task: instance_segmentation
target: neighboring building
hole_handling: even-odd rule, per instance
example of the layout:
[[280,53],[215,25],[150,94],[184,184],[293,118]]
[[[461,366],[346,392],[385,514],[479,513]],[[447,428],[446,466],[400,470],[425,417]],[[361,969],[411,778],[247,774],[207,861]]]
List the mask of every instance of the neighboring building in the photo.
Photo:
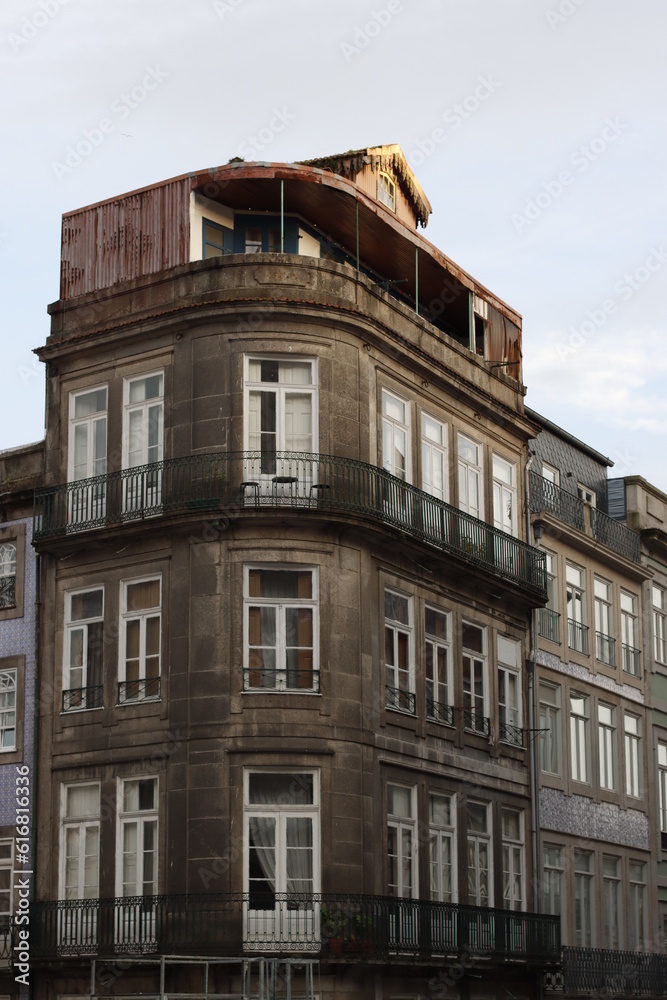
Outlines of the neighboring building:
[[[169,181],[64,217],[60,300],[51,307],[52,333],[38,353],[47,364],[46,481],[35,500],[35,543],[42,565],[42,674],[40,691],[38,893],[31,917],[35,997],[66,997],[107,990],[123,995],[260,994],[310,997],[538,997],[545,971],[560,964],[559,916],[537,914],[540,859],[531,811],[531,764],[534,730],[530,636],[532,612],[546,600],[545,556],[525,541],[525,472],[528,442],[537,430],[523,407],[520,317],[416,233],[431,209],[398,147],[377,147],[303,165],[239,163]],[[626,702],[644,723],[643,677],[631,677]],[[634,595],[642,570],[628,559],[614,573]],[[639,802],[633,831],[643,838],[647,819]],[[623,865],[638,856],[623,848]]]
[[12,955],[13,917],[20,912],[26,918],[28,898],[26,881],[32,889],[34,842],[33,810],[34,780],[34,702],[37,624],[36,561],[32,541],[33,489],[43,481],[44,444],[40,443],[0,452],[0,994],[15,992],[14,976],[20,974],[18,969],[11,970],[11,959],[18,961],[16,951]]
[[656,845],[651,697],[651,635],[646,614],[650,572],[640,558],[640,536],[607,514],[607,459],[540,416],[527,411],[542,428],[532,447],[529,499],[533,532],[547,558],[548,603],[537,612],[540,769],[539,803],[544,912],[561,915],[565,993],[612,994],[634,990],[648,996],[661,993],[657,983],[667,970],[667,964],[651,965],[644,954],[661,952],[654,861]]

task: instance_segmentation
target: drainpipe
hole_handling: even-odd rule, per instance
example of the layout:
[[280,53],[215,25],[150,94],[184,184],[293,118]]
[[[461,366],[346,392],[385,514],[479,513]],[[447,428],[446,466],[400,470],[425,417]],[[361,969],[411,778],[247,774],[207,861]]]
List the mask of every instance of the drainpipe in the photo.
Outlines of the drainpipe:
[[[541,912],[542,895],[541,876],[541,846],[539,800],[539,745],[536,721],[539,717],[537,702],[537,688],[535,680],[537,655],[537,607],[531,608],[530,624],[530,654],[527,666],[528,694],[530,787],[532,832],[532,851],[533,857],[532,874],[535,911]],[[531,455],[525,467],[526,539],[529,545],[533,544],[530,517],[530,500],[529,477],[530,469],[535,457]]]

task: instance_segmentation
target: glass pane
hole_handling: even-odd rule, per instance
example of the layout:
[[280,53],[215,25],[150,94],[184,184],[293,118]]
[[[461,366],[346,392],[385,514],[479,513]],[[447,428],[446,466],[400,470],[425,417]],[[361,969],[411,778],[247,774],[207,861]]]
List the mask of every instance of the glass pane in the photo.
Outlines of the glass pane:
[[161,397],[163,394],[163,374],[157,374],[145,378],[134,380],[130,382],[129,398],[129,403],[137,403]]
[[443,445],[443,427],[441,423],[422,413],[422,434],[423,436],[439,445]]
[[403,818],[411,818],[412,814],[412,796],[411,789],[392,785],[387,785],[387,803],[388,814]]
[[293,804],[297,805],[312,804],[314,800],[313,775],[305,773],[250,773],[249,778],[249,803],[254,804]]
[[128,584],[126,590],[126,611],[131,612],[160,606],[160,579],[155,580],[145,581],[133,584]]
[[450,814],[451,800],[447,797],[442,796],[430,795],[429,798],[430,822],[435,825],[442,826],[450,826]]
[[103,601],[104,593],[101,589],[73,595],[72,594],[70,602],[70,621],[77,621],[102,617],[103,613]]
[[271,570],[254,569],[249,571],[249,597],[262,597],[270,599],[312,599],[312,571]]
[[399,622],[405,625],[409,625],[409,599],[389,591],[385,589],[385,618]]
[[467,827],[469,831],[476,832],[486,832],[487,828],[487,807],[480,804],[468,803],[467,811],[468,815],[467,820]]
[[447,640],[447,616],[432,609],[426,607],[425,612],[425,629],[426,633],[442,640]]
[[67,819],[78,818],[97,818],[99,814],[100,790],[98,785],[87,785],[85,786],[69,786],[66,791],[66,807],[65,814]]
[[474,652],[483,653],[483,629],[463,621],[462,626],[462,637],[463,647]]
[[512,810],[502,810],[502,833],[504,838],[514,840],[520,840],[520,814]]
[[312,452],[312,395],[301,394],[285,393],[285,450],[293,452]]
[[383,391],[382,398],[382,413],[401,423],[405,423],[405,403],[388,394]]
[[512,476],[513,466],[496,455],[493,455],[493,474],[495,478],[510,486],[512,485]]
[[105,387],[99,389],[77,395],[74,402],[74,418],[84,417],[96,413],[105,411],[107,406],[107,389]]

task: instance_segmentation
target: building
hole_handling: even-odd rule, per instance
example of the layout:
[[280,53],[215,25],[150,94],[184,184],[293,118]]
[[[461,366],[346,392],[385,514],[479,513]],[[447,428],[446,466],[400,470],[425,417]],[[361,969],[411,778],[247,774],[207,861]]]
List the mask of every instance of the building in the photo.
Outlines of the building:
[[42,566],[37,888],[30,926],[35,996],[212,994],[259,995],[311,997],[538,996],[543,974],[560,963],[559,916],[539,913],[540,861],[533,789],[537,778],[531,631],[533,610],[546,602],[546,556],[526,541],[526,459],[536,425],[523,408],[520,316],[419,235],[431,208],[398,147],[390,145],[303,164],[230,163],[92,206],[64,217],[60,300],[51,306],[51,335],[38,353],[47,366],[46,483],[35,495],[35,544]]
[[35,791],[34,695],[37,654],[36,642],[38,623],[36,558],[32,545],[33,489],[43,481],[43,443],[0,452],[0,993],[9,994],[15,989],[14,976],[22,974],[18,966],[24,959],[14,927],[24,929],[33,882],[32,873],[35,848],[33,798]]
[[[609,460],[536,413],[528,413],[542,429],[530,446],[529,499],[533,534],[547,556],[548,604],[538,610],[537,678],[539,706],[540,780],[539,803],[544,913],[560,914],[563,948],[563,977],[547,978],[549,985],[559,984],[566,994],[622,995],[630,991],[650,996],[663,994],[667,963],[657,955],[663,951],[655,862],[659,846],[654,761],[661,751],[656,726],[667,717],[655,707],[655,678],[651,648],[655,634],[648,610],[663,592],[651,582],[653,570],[641,553],[640,534],[618,519],[621,480],[607,480]],[[654,640],[661,656],[664,652],[658,638]]]

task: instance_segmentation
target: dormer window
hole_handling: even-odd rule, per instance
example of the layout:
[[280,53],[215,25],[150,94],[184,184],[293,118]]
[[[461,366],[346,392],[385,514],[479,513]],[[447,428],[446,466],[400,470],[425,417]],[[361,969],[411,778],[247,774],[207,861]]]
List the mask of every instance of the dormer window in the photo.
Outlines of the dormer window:
[[378,201],[384,204],[392,211],[396,211],[395,196],[395,186],[394,182],[388,174],[384,172],[379,172],[377,194]]

